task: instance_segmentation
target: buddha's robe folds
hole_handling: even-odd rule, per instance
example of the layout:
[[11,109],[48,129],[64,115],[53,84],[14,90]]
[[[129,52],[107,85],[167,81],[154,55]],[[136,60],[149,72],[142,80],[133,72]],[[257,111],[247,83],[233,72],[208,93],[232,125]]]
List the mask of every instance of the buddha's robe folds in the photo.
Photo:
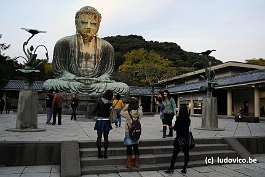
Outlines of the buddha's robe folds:
[[127,84],[121,82],[117,82],[110,79],[110,75],[111,75],[114,69],[114,51],[112,45],[106,41],[95,36],[96,45],[94,46],[95,52],[92,54],[88,54],[83,51],[82,43],[80,38],[77,34],[72,36],[68,36],[63,38],[57,42],[54,48],[53,64],[54,72],[56,76],[56,79],[49,79],[43,84],[43,88],[47,90],[52,89],[58,89],[62,91],[71,92],[86,93],[92,95],[98,95],[108,89],[112,90],[113,92],[118,93],[123,95],[128,94],[129,88]]

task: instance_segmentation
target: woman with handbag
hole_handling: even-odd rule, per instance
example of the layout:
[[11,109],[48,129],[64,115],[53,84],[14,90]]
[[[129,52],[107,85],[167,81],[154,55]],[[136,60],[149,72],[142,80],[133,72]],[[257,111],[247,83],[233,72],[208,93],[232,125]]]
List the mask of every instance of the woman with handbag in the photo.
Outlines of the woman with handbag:
[[172,157],[171,158],[171,163],[169,169],[164,172],[169,173],[173,173],[174,171],[174,166],[179,152],[182,151],[184,154],[184,165],[182,170],[181,173],[186,173],[186,169],[189,161],[189,150],[195,146],[191,147],[189,146],[191,145],[189,139],[190,134],[189,127],[191,122],[189,116],[188,110],[186,105],[181,105],[179,111],[178,116],[176,120],[176,122],[174,126],[174,130],[175,130],[177,134],[173,144],[174,148]]

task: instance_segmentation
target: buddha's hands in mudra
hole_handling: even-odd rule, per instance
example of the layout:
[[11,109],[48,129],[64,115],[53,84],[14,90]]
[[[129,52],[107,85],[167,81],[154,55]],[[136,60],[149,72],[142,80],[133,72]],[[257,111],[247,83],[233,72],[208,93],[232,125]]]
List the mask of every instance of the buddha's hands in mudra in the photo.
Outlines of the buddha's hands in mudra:
[[106,83],[115,82],[112,80],[110,80],[109,75],[105,73],[106,74],[104,74],[99,77],[94,78],[86,77],[79,77],[75,75],[65,71],[59,79],[64,80],[68,80],[68,81],[70,80],[79,82],[88,84],[89,83]]

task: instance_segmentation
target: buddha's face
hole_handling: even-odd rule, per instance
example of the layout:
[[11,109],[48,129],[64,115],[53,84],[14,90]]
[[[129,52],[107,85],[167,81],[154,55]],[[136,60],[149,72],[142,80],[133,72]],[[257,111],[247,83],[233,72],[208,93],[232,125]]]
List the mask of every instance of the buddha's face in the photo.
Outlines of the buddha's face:
[[78,33],[85,39],[90,41],[97,33],[99,28],[100,22],[98,19],[98,16],[97,16],[93,14],[80,14],[76,20],[76,28]]

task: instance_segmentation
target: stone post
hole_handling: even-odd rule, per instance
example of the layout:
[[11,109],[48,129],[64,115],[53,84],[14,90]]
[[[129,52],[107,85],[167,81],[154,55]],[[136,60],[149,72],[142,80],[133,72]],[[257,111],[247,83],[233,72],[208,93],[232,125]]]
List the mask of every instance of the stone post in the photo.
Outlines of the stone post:
[[7,131],[24,132],[30,132],[41,131],[45,131],[45,129],[39,128],[38,127],[38,115],[37,117],[38,111],[38,96],[37,91],[36,91],[29,89],[21,89],[19,93],[18,108],[17,113],[16,128],[14,129],[7,129]]
[[215,97],[204,97],[202,100],[202,121],[201,128],[195,128],[201,130],[205,130],[216,131],[223,130],[225,129],[219,128],[218,127],[218,113],[217,102],[217,98]]

